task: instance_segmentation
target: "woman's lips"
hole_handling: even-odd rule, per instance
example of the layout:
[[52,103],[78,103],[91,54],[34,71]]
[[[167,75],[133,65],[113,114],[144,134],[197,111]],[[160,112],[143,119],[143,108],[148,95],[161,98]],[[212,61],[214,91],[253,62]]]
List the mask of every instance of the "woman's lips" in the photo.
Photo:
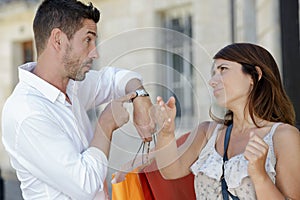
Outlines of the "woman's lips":
[[221,91],[224,89],[222,88],[217,88],[219,89],[214,89],[213,92],[215,96]]

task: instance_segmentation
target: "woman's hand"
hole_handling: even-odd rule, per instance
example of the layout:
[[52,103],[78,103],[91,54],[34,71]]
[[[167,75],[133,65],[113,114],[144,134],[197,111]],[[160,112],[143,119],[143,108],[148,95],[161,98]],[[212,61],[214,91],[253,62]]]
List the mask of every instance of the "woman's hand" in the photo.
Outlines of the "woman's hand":
[[260,181],[268,177],[267,173],[265,169],[265,165],[269,147],[259,136],[252,132],[250,134],[250,138],[245,150],[244,154],[245,158],[249,161],[248,166],[248,173],[251,178],[253,182]]
[[175,99],[174,97],[170,97],[168,101],[165,103],[162,98],[163,97],[158,96],[157,99],[157,105],[155,106],[154,107],[153,117],[158,127],[157,127],[159,132],[163,134],[167,134],[174,133],[175,129],[175,124],[176,110]]

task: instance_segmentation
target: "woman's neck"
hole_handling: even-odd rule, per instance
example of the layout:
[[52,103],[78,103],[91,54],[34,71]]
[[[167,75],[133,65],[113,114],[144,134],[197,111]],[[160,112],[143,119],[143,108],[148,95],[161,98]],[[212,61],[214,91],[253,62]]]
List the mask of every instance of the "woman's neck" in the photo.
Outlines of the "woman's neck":
[[247,130],[252,129],[257,127],[258,124],[258,126],[262,126],[267,122],[264,120],[254,116],[254,119],[251,118],[250,114],[247,113],[247,114],[243,112],[239,113],[234,112],[233,115],[233,120],[234,128],[240,132],[244,132]]

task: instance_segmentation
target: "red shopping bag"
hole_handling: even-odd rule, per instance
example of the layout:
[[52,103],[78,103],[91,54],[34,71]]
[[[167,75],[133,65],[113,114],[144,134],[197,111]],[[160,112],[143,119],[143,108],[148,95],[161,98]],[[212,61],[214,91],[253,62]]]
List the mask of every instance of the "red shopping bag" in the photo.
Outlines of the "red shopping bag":
[[[194,175],[191,173],[187,176],[176,179],[171,180],[167,180],[163,178],[159,171],[155,160],[152,160],[152,162],[140,171],[144,173],[139,173],[140,180],[143,190],[145,199],[150,200],[182,200],[184,199],[195,200],[196,198],[194,187]],[[185,142],[189,134],[189,132],[177,139],[177,146],[179,146]]]
[[[151,159],[148,164],[144,164],[127,173],[125,172],[117,172],[117,177],[113,177],[112,188],[112,200],[180,200],[187,199],[192,200],[196,199],[194,187],[194,175],[191,173],[184,177],[172,180],[167,180],[162,177],[157,166],[155,159]],[[178,146],[185,142],[189,134],[189,132],[176,140]]]

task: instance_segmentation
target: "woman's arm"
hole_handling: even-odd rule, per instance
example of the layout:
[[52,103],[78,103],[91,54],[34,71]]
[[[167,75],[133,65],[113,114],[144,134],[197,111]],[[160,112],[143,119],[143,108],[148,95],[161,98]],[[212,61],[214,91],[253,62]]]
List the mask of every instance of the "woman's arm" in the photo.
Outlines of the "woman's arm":
[[190,133],[189,137],[186,140],[179,148],[177,148],[175,134],[174,135],[175,127],[175,119],[176,111],[175,100],[172,96],[167,103],[164,103],[160,96],[157,100],[158,106],[156,107],[155,118],[160,129],[157,138],[157,142],[155,155],[158,167],[162,176],[166,179],[174,179],[182,177],[188,175],[190,172],[190,167],[194,161],[198,158],[200,151],[207,141],[208,132],[210,132],[214,129],[209,128],[212,123],[208,122],[204,122],[202,123]]
[[277,133],[275,133],[274,138],[274,144],[275,154],[277,159],[276,170],[276,185],[277,187],[285,197],[292,199],[300,199],[300,178],[299,174],[300,164],[300,134],[298,129],[294,127],[287,124],[283,124],[285,125],[280,125],[277,129]]
[[300,136],[299,132],[296,128],[286,124],[281,125],[277,128],[273,138],[275,154],[277,159],[276,170],[276,185],[273,183],[265,170],[265,162],[268,150],[268,147],[261,138],[254,134],[252,135],[246,148],[245,155],[249,162],[248,167],[248,172],[253,182],[256,191],[257,199],[300,199],[300,176],[297,175],[300,168],[300,158],[299,154],[300,150]]

